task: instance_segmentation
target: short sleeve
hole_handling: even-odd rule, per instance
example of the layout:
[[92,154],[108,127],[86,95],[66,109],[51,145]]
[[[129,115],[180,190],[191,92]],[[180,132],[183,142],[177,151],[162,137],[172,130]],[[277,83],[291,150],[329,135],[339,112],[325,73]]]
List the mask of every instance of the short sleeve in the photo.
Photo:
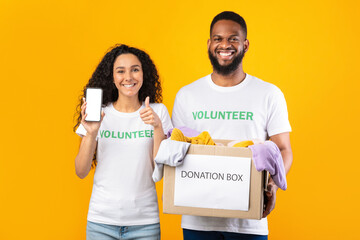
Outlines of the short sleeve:
[[282,133],[287,132],[291,132],[291,128],[288,117],[288,113],[286,101],[284,96],[280,89],[276,88],[269,97],[268,103],[267,126],[267,131],[269,136],[271,136]]
[[160,114],[159,116],[161,120],[164,133],[166,135],[169,130],[173,128],[172,123],[170,118],[169,113],[165,105],[164,104],[160,104],[161,109],[160,110]]
[[185,122],[184,115],[185,111],[184,111],[182,103],[184,103],[182,96],[183,96],[181,90],[177,93],[177,94],[175,99],[172,114],[172,122],[174,127],[187,126],[187,125]]
[[77,129],[76,132],[76,134],[80,136],[81,137],[87,136],[86,135],[87,131],[86,130],[82,124],[80,124]]
[[[87,131],[86,130],[82,124],[80,124],[76,131],[76,134],[80,136],[81,137],[87,136],[86,135]],[[99,131],[96,138],[97,141],[99,137]]]

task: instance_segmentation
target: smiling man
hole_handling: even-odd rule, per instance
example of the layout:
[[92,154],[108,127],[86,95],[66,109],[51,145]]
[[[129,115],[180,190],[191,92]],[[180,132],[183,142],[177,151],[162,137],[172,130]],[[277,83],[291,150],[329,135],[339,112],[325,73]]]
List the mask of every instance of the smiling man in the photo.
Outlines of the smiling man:
[[[243,18],[234,12],[222,12],[213,19],[210,28],[210,38],[207,43],[209,58],[213,67],[213,73],[198,80],[182,88],[178,93],[175,100],[172,117],[174,127],[186,126],[199,131],[208,131],[214,139],[223,139],[244,140],[259,139],[263,141],[270,139],[277,144],[283,158],[286,172],[288,172],[292,163],[292,154],[289,135],[291,128],[289,123],[286,102],[282,91],[272,84],[263,81],[244,72],[242,62],[244,55],[249,50],[249,43],[246,24]],[[185,240],[247,239],[267,239],[268,227],[266,216],[274,209],[277,187],[270,178],[266,193],[267,205],[261,220],[188,216],[182,216],[182,227]]]

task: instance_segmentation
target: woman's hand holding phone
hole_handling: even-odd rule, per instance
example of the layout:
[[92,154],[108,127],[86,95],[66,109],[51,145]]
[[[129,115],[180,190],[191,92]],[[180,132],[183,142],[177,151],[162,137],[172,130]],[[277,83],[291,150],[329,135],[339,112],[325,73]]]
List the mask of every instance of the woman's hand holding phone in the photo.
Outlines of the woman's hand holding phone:
[[81,107],[81,117],[82,115],[81,123],[84,127],[87,132],[87,136],[91,136],[95,138],[96,137],[102,121],[105,115],[105,114],[102,110],[101,113],[101,120],[97,122],[91,121],[86,121],[87,114],[85,112],[87,103],[85,98],[83,98],[83,103]]

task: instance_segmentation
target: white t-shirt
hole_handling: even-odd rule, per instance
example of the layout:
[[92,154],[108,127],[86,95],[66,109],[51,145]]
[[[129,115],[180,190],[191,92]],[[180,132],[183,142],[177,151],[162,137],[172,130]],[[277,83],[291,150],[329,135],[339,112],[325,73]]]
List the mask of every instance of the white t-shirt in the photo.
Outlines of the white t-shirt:
[[[115,225],[126,225],[124,226],[151,224],[159,222],[157,196],[154,183],[152,179],[152,174],[154,166],[153,159],[153,126],[144,123],[140,117],[139,111],[144,108],[144,104],[135,112],[129,113],[117,112],[112,103],[104,108],[105,116],[101,124],[97,137],[97,166],[95,170],[94,181],[87,219],[93,222]],[[151,103],[150,106],[158,115],[162,122],[163,129],[165,134],[172,128],[170,117],[165,105],[157,103]],[[81,136],[86,135],[86,131],[81,124],[76,132]]]
[[[280,89],[272,84],[263,81],[247,74],[245,78],[240,84],[230,87],[220,87],[213,82],[210,75],[202,78],[182,88],[177,94],[174,105],[172,116],[172,120],[174,127],[185,126],[196,130],[200,132],[204,131],[208,131],[213,139],[248,140],[255,139],[266,140],[271,136],[277,134],[291,131],[291,127],[288,120],[288,113],[285,99]],[[267,219],[256,220],[246,219],[203,217],[183,215],[182,220],[182,228],[188,229],[208,231],[221,231],[245,233],[249,234],[268,235]]]

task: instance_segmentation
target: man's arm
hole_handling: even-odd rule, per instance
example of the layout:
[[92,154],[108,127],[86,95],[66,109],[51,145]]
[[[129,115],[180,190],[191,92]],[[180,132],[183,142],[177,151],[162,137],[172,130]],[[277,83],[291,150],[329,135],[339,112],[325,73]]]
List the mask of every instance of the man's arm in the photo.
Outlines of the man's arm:
[[291,167],[293,161],[293,157],[292,152],[290,141],[290,135],[287,131],[287,133],[282,133],[275,135],[271,136],[271,141],[273,141],[278,147],[281,153],[284,163],[285,170],[286,174],[288,173]]
[[[271,136],[271,141],[273,141],[278,147],[281,153],[283,160],[286,174],[288,173],[291,167],[293,161],[293,157],[291,148],[289,132],[285,133],[282,133]],[[263,217],[265,217],[274,209],[276,200],[276,192],[278,188],[275,184],[271,178],[267,187],[267,193],[266,191],[267,203],[266,208],[263,214]]]

